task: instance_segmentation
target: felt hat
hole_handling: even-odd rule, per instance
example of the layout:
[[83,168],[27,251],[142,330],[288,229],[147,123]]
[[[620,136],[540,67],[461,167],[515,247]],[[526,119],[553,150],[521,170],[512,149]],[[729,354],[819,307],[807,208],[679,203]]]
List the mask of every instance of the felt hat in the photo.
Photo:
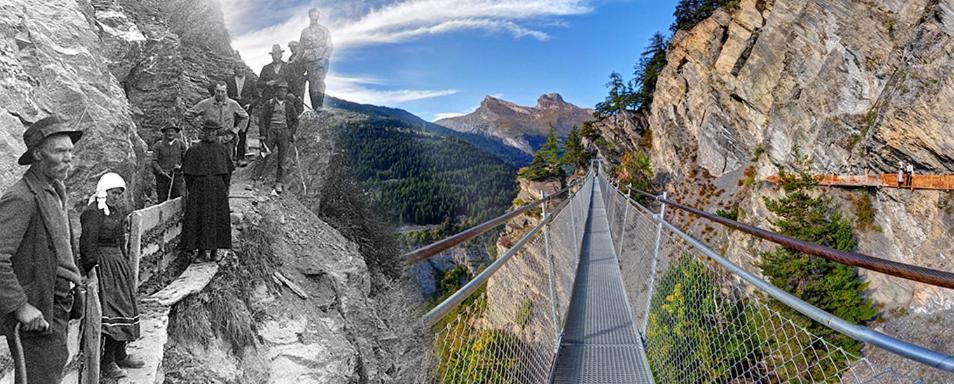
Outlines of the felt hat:
[[31,124],[23,134],[23,139],[27,149],[18,160],[18,165],[29,165],[33,163],[34,159],[32,152],[35,148],[41,145],[48,137],[59,134],[64,134],[68,135],[74,144],[79,141],[83,134],[81,130],[75,129],[75,125],[71,125],[66,121],[58,118],[54,116],[50,116]]
[[216,130],[221,128],[221,124],[218,122],[211,120],[206,120],[203,124],[203,129],[206,130]]
[[287,88],[289,87],[288,82],[284,80],[280,80],[276,85],[276,88]]
[[177,132],[181,132],[181,130],[178,126],[174,125],[165,125],[167,126],[163,126],[160,130],[160,132],[164,133],[166,131],[171,129],[177,131]]
[[270,53],[284,53],[284,50],[282,49],[280,44],[273,44],[272,48]]

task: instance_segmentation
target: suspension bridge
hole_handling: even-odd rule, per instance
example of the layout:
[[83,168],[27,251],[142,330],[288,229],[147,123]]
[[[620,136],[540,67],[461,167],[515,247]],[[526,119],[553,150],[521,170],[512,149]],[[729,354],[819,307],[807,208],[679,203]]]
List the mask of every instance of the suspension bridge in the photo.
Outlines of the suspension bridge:
[[847,321],[803,301],[737,265],[666,220],[666,208],[684,210],[760,238],[816,256],[918,282],[954,289],[954,274],[826,248],[718,217],[660,196],[633,191],[655,206],[642,205],[610,183],[596,161],[587,176],[565,189],[444,240],[405,254],[408,263],[420,262],[455,247],[477,246],[475,238],[506,223],[511,235],[521,237],[465,285],[421,318],[431,343],[417,382],[425,383],[881,383],[922,382],[897,368],[873,363],[839,340],[853,339],[863,345],[884,349],[954,380],[954,356],[922,347]]

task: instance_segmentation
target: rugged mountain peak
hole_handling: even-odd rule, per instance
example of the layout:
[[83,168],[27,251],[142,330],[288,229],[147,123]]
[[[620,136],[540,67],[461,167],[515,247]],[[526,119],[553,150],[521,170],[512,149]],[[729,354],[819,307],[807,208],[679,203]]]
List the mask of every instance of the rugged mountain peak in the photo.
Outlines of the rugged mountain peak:
[[502,110],[500,111],[511,110],[521,113],[527,113],[531,112],[528,107],[523,107],[515,103],[491,96],[486,96],[478,109],[479,112],[481,109],[493,111]]
[[536,109],[553,108],[572,107],[572,104],[567,103],[562,97],[559,93],[549,93],[542,95],[538,98]]
[[592,110],[581,108],[565,101],[559,93],[547,93],[539,97],[535,107],[524,106],[488,95],[483,99],[479,108],[470,114],[458,117],[438,120],[436,123],[457,131],[480,134],[493,138],[531,155],[537,146],[541,143],[552,125],[558,136],[565,136],[574,126],[580,126],[583,122],[591,119]]

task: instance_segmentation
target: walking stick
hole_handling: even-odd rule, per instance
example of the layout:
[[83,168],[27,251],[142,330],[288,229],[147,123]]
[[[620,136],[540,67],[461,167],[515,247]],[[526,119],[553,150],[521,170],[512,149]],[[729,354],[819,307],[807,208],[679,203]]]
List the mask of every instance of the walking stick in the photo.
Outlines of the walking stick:
[[174,188],[175,174],[175,170],[173,170],[171,176],[170,185],[167,193],[167,197],[166,201],[170,200],[171,198],[172,191],[175,187]]
[[18,377],[17,384],[28,384],[26,365],[20,334],[20,329],[21,325],[18,321],[14,327],[13,334],[13,349],[11,353],[15,363],[15,368],[19,375],[14,375]]

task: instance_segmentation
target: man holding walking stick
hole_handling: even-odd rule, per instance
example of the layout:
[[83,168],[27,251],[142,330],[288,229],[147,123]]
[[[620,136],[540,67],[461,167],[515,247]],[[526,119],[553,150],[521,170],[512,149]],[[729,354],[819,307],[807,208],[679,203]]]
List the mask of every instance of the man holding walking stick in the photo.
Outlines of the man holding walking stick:
[[16,376],[18,384],[27,381],[31,384],[60,384],[68,357],[67,342],[67,327],[74,301],[75,288],[82,284],[80,272],[75,264],[72,249],[72,235],[69,224],[67,194],[64,184],[71,167],[73,145],[83,134],[72,125],[55,117],[47,117],[29,126],[23,135],[27,150],[18,160],[18,164],[30,166],[22,178],[0,197],[0,265],[0,315],[2,319],[0,330],[7,338],[8,344],[14,356],[19,358]]
[[153,145],[152,150],[154,157],[152,167],[156,182],[156,192],[159,203],[182,196],[183,190],[183,180],[181,172],[181,165],[188,147],[179,135],[180,131],[178,127],[170,125],[162,129],[162,138]]

